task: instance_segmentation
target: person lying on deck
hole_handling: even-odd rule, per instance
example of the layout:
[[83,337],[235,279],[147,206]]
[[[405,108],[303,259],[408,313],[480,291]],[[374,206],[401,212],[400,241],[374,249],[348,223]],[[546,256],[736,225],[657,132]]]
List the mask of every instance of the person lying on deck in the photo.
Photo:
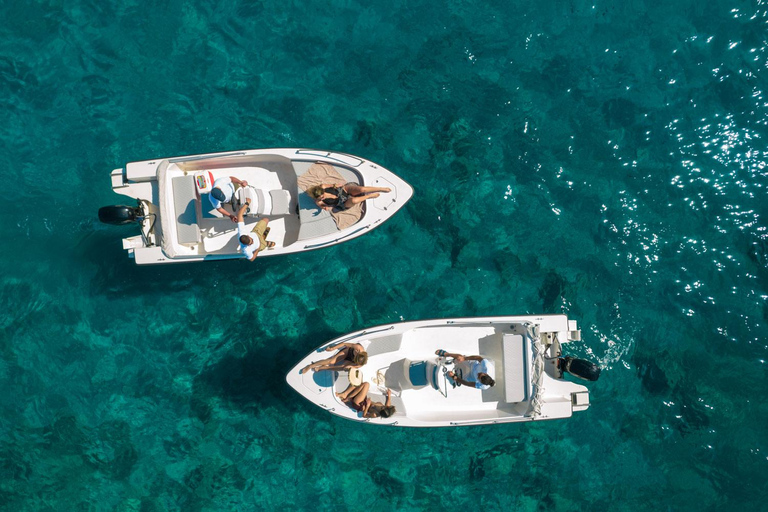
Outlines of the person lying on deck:
[[229,217],[233,222],[237,222],[237,217],[223,208],[223,203],[231,203],[235,192],[238,188],[248,186],[247,180],[241,180],[233,176],[217,178],[213,183],[213,187],[209,195],[210,201],[214,208],[225,217]]
[[250,204],[250,200],[246,200],[246,202],[240,209],[237,214],[237,226],[240,245],[240,250],[249,261],[253,261],[257,256],[259,252],[266,248],[272,249],[276,243],[265,240],[269,229],[267,226],[270,219],[264,218],[260,219],[250,233],[246,232],[244,220],[244,215]]
[[329,358],[312,363],[300,370],[301,374],[305,373],[310,370],[314,371],[333,370],[347,370],[353,368],[358,368],[366,364],[368,359],[367,353],[362,345],[355,343],[342,343],[330,346],[325,349],[326,351],[339,350],[335,355]]
[[452,357],[456,363],[467,361],[469,365],[469,372],[466,377],[457,375],[452,371],[447,372],[447,376],[453,379],[459,384],[483,390],[488,389],[495,384],[493,376],[495,370],[492,362],[480,356],[464,356],[459,354],[449,353],[444,350],[437,350],[436,355],[443,357]]
[[331,210],[335,208],[341,210],[345,210],[368,199],[372,199],[379,197],[380,193],[386,193],[391,191],[391,188],[373,187],[365,187],[352,183],[348,183],[341,186],[337,186],[329,184],[316,185],[307,189],[306,193],[315,200],[317,206],[324,210]]
[[362,413],[362,417],[367,418],[388,418],[393,415],[396,411],[395,407],[391,405],[391,390],[387,388],[387,399],[385,404],[378,402],[373,402],[367,395],[370,383],[366,382],[361,385],[357,386],[350,384],[345,391],[336,394],[346,405],[355,410]]

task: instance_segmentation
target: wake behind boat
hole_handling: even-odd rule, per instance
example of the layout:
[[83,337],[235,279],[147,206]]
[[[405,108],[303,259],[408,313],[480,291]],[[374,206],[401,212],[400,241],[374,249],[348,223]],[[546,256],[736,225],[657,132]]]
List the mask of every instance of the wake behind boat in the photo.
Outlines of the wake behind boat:
[[[217,178],[233,176],[249,184],[236,190],[232,206],[226,205],[235,212],[246,199],[250,200],[250,209],[245,221],[248,230],[254,227],[259,218],[268,217],[270,232],[267,238],[276,245],[259,253],[261,257],[292,253],[326,247],[352,239],[368,232],[396,213],[414,195],[411,186],[388,170],[372,162],[350,155],[317,150],[279,148],[208,154],[133,162],[111,172],[112,187],[115,192],[136,199],[139,206],[114,206],[102,208],[99,212],[101,221],[112,224],[140,224],[140,234],[123,239],[123,247],[138,264],[149,264],[242,258],[235,224],[216,210],[208,197]],[[368,187],[388,188],[392,190],[347,211],[322,211],[305,191],[307,187],[321,183],[352,184]]]
[[[561,345],[581,338],[577,323],[561,315],[443,319],[389,324],[343,336],[320,347],[302,360],[288,373],[286,380],[297,392],[312,402],[334,414],[351,420],[409,427],[432,427],[494,424],[570,417],[573,412],[586,410],[589,406],[589,392],[585,386],[563,379],[563,369],[588,380],[596,380],[600,369],[587,361],[561,357]],[[359,369],[362,375],[352,375],[352,379],[368,383],[371,401],[386,403],[386,388],[392,390],[391,404],[397,411],[388,418],[365,418],[338,397],[350,384],[350,374],[346,371],[323,370],[300,372],[303,368],[327,357],[326,348],[359,342],[367,353],[367,363]],[[456,380],[449,375],[464,373],[466,383],[467,361],[459,362],[450,354],[478,355],[487,360],[494,369],[495,385],[484,390],[465,385],[454,386]]]

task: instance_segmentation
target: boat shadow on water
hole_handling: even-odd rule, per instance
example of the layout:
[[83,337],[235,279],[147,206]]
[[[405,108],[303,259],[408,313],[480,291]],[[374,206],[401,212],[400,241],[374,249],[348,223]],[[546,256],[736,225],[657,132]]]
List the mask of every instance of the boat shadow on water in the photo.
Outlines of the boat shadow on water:
[[272,406],[294,410],[299,408],[295,400],[291,400],[291,393],[283,377],[283,368],[289,365],[295,355],[285,351],[283,347],[290,346],[292,339],[272,340],[264,346],[251,349],[243,356],[228,353],[215,363],[206,368],[194,379],[192,405],[195,415],[204,422],[209,418],[211,411],[211,401],[215,398],[223,399],[229,406],[248,413],[253,413],[266,407]]
[[95,251],[100,256],[92,258],[94,264],[98,269],[91,283],[94,294],[110,297],[143,297],[154,294],[166,296],[173,293],[188,294],[191,287],[197,286],[208,289],[214,286],[227,286],[227,282],[242,287],[242,282],[252,282],[255,286],[263,276],[274,275],[290,261],[291,256],[278,260],[265,258],[255,264],[247,261],[223,261],[209,262],[205,268],[206,272],[201,272],[197,265],[189,264],[167,266],[138,266],[125,258],[115,259],[121,250],[107,250],[103,248]]
[[[196,416],[203,421],[207,421],[211,413],[211,400],[215,398],[223,399],[229,406],[248,413],[254,413],[263,408],[272,406],[293,412],[304,408],[302,403],[293,399],[293,393],[284,378],[284,372],[303,350],[294,338],[271,338],[265,337],[261,339],[250,339],[247,346],[239,354],[231,349],[216,362],[206,367],[195,377],[193,387],[192,407]],[[322,329],[317,332],[305,333],[301,335],[310,339],[321,339],[329,337],[328,331]],[[227,337],[233,339],[247,339],[250,333],[247,328],[244,332],[234,331],[228,332]],[[318,372],[317,377],[322,378],[327,372]]]

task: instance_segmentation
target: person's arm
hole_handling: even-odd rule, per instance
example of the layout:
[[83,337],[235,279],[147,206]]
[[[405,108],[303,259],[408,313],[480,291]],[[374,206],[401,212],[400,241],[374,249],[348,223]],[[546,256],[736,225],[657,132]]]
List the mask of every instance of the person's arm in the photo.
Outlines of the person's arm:
[[475,383],[471,381],[468,381],[462,378],[458,377],[453,371],[447,373],[448,376],[457,382],[462,385],[471,387],[475,387]]
[[323,201],[323,199],[325,199],[327,194],[323,194],[323,195],[319,197],[316,201],[316,206],[321,209],[324,210],[329,210],[333,208],[332,206],[328,205],[326,205]]
[[244,215],[250,204],[249,200],[246,200],[246,202],[240,209],[237,214],[237,222],[244,222]]
[[461,362],[469,360],[474,361],[482,361],[484,358],[481,356],[465,356],[460,354],[450,353],[445,353],[444,357],[450,357],[454,358],[456,362]]
[[449,358],[453,358],[456,362],[462,362],[465,360],[465,356],[461,355],[462,354],[450,353],[446,352],[443,357]]
[[363,409],[362,414],[363,418],[377,418],[379,415],[377,411],[373,406],[374,404],[379,405],[381,404],[377,402],[374,403],[368,396],[366,399],[366,403]]
[[241,185],[239,186],[244,187],[248,186],[248,182],[245,180],[241,180],[233,176],[230,176],[231,181],[236,184]]
[[475,387],[475,382],[465,380],[465,379],[457,377],[454,377],[456,381],[457,381],[463,385],[466,386],[474,388]]
[[385,405],[385,407],[390,407],[391,405],[391,389],[388,388],[387,391],[387,399]]
[[225,217],[229,217],[232,222],[238,222],[237,217],[236,215],[232,214],[225,209],[221,206],[215,209]]

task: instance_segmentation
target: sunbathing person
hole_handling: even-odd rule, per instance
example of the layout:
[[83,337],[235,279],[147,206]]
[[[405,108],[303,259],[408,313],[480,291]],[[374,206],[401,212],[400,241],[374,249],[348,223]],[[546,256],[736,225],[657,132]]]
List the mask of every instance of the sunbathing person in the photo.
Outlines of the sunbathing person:
[[459,354],[449,353],[443,350],[437,350],[436,355],[443,357],[452,357],[456,363],[461,363],[466,361],[469,369],[466,375],[458,375],[452,371],[447,372],[447,376],[453,379],[459,384],[483,390],[488,389],[495,384],[493,376],[495,375],[495,369],[491,361],[480,356],[464,356]]
[[346,405],[355,410],[362,413],[362,417],[367,418],[388,418],[393,415],[396,411],[395,407],[391,405],[391,390],[387,388],[387,400],[385,404],[378,402],[373,402],[367,395],[369,388],[369,383],[366,382],[359,386],[354,386],[350,384],[345,391],[336,394]]
[[355,343],[341,343],[336,345],[330,346],[324,350],[329,351],[339,349],[338,353],[329,358],[312,363],[300,370],[301,374],[305,373],[310,370],[314,371],[333,370],[347,370],[351,368],[359,368],[367,363],[368,356],[362,345]]
[[330,210],[334,208],[341,210],[345,210],[368,199],[372,199],[379,197],[380,193],[386,193],[391,191],[391,188],[373,187],[365,187],[352,183],[348,183],[341,186],[326,184],[317,185],[306,189],[307,194],[314,199],[318,207],[324,210]]

